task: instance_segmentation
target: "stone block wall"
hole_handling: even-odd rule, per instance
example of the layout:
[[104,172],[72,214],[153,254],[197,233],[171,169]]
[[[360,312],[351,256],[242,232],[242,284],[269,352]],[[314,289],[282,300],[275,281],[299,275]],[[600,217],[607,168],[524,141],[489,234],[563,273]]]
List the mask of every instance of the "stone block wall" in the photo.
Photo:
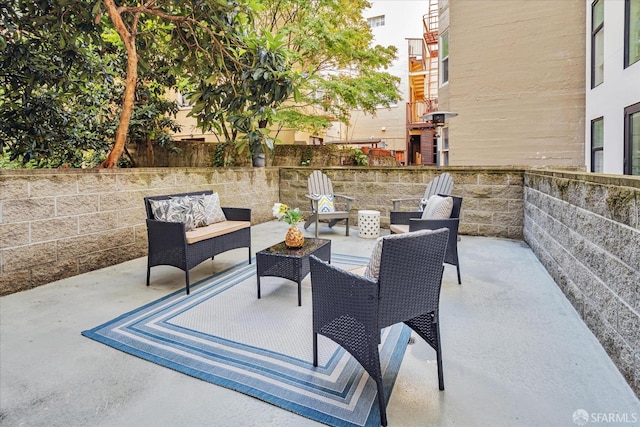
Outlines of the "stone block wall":
[[219,193],[222,206],[248,207],[252,209],[252,222],[259,223],[272,219],[271,207],[278,199],[278,168],[231,168],[223,169],[201,168],[142,168],[109,170],[40,170],[0,171],[0,295],[27,289],[57,280],[143,256],[147,254],[146,218],[143,197],[211,189]]
[[525,205],[524,238],[605,349],[636,394],[640,396],[640,178],[636,177],[543,171],[526,171],[525,176]]
[[[462,212],[460,230],[461,234],[522,239],[523,219],[523,168],[461,168],[449,167],[443,170],[425,167],[367,168],[354,167],[350,168],[322,168],[332,181],[334,192],[354,198],[350,220],[352,224],[357,225],[357,211],[361,209],[372,209],[381,211],[381,227],[389,227],[389,212],[392,208],[392,199],[417,197],[421,198],[424,194],[427,184],[437,175],[445,171],[451,174],[454,181],[453,194],[463,198]],[[310,213],[310,201],[306,198],[308,177],[315,168],[298,167],[300,168],[282,168],[280,178],[280,198],[282,202],[301,209],[307,217]],[[416,210],[418,201],[403,204],[404,210]]]
[[[294,166],[298,166],[306,162],[307,166],[314,168],[348,165],[354,165],[350,156],[351,149],[335,145],[275,145],[271,162],[273,166],[287,167]],[[368,166],[398,166],[394,156],[387,155],[377,155],[372,152],[366,153]]]

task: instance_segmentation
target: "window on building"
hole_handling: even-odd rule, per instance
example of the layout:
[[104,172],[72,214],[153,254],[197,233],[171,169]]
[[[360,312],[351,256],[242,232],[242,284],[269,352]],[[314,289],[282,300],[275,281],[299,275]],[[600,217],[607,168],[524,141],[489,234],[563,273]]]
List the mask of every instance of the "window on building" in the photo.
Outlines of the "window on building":
[[440,162],[440,166],[449,166],[449,128],[441,128],[442,140],[442,146]]
[[603,173],[603,151],[604,129],[604,121],[602,117],[591,121],[591,172],[596,172]]
[[441,37],[440,43],[441,43],[440,49],[441,55],[441,61],[440,59],[441,67],[440,73],[441,77],[441,84],[447,83],[449,79],[448,78],[448,62],[449,56],[448,52],[449,46],[449,37],[448,33],[444,33]]
[[604,76],[604,0],[597,0],[592,3],[592,23],[591,27],[592,31],[591,44],[591,87],[594,88],[603,82]]
[[624,132],[625,146],[625,150],[624,173],[630,175],[640,175],[640,102],[629,107],[625,108],[625,115],[624,120],[625,128]]
[[625,68],[640,60],[640,0],[626,0],[625,9],[625,62],[624,64]]
[[383,26],[385,25],[385,15],[382,15],[366,19],[369,26],[369,27],[373,28]]
[[176,101],[179,109],[182,110],[192,109],[193,105],[186,95],[179,91],[176,94]]

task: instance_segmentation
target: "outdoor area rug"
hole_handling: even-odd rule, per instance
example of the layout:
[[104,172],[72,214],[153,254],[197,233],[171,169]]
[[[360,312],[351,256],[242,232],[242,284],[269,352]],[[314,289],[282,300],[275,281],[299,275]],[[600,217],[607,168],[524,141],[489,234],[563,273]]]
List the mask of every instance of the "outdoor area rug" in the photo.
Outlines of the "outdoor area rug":
[[[183,289],[92,329],[81,332],[85,336],[130,354],[214,384],[238,391],[311,419],[330,425],[351,426],[380,425],[376,385],[358,362],[343,349],[325,337],[319,336],[319,367],[313,368],[311,288],[309,275],[302,283],[302,307],[297,306],[297,286],[294,282],[274,277],[262,277],[261,282],[261,299],[257,299],[255,263],[240,265],[201,281],[192,286],[191,295],[186,295]],[[410,335],[410,329],[402,324],[383,329],[380,353],[387,401],[396,378]],[[332,264],[348,269],[366,264],[366,258],[332,253]]]

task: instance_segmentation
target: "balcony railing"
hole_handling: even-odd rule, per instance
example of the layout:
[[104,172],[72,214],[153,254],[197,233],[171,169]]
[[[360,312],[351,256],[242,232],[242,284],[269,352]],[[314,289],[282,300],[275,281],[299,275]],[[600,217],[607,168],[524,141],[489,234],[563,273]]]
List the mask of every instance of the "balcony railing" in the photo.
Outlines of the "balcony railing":
[[[407,39],[408,45],[408,54],[410,63],[412,59],[421,63],[422,67],[421,71],[426,70],[426,63],[427,53],[426,48],[424,44],[423,39]],[[412,69],[409,71],[418,71],[413,69]]]
[[407,103],[407,124],[424,123],[424,120],[419,117],[432,111],[438,111],[438,98],[433,99],[429,99],[424,101],[412,102]]

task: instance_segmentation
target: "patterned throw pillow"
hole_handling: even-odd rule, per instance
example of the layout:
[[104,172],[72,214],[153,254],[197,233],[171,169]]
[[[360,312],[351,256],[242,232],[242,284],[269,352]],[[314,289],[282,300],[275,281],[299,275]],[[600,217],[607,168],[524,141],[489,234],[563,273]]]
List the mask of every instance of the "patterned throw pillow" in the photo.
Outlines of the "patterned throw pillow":
[[432,195],[429,199],[427,204],[422,214],[421,219],[446,219],[450,218],[453,207],[453,197],[444,197],[437,195]]
[[168,199],[161,200],[151,200],[149,201],[153,219],[160,221],[168,222],[168,213],[169,205],[171,201]]
[[226,217],[220,205],[219,196],[217,192],[210,195],[206,194],[195,196],[191,196],[193,205],[193,211],[196,227],[200,227],[220,222],[226,221]]
[[169,199],[161,200],[151,200],[150,204],[153,216],[156,220],[170,222],[181,222],[185,224],[185,229],[188,231],[195,228],[195,222],[192,211],[192,202],[190,198],[186,196],[181,197],[173,197]]
[[367,266],[364,273],[364,277],[373,280],[377,281],[379,273],[380,261],[381,258],[383,239],[388,236],[380,236],[376,241],[373,246],[371,255]]
[[333,200],[333,196],[331,195],[321,195],[318,201],[318,212],[321,213],[330,213],[335,211],[334,201]]
[[414,232],[399,234],[393,234],[379,237],[376,241],[373,247],[369,262],[365,270],[364,275],[367,278],[377,281],[379,276],[380,267],[383,244],[384,240],[393,240],[411,237],[418,235],[423,235],[432,234],[435,230],[420,230]]
[[192,199],[188,196],[180,196],[178,197],[171,197],[171,201],[169,205],[168,213],[169,217],[168,221],[173,222],[181,222],[185,224],[185,229],[187,232],[196,228],[196,224],[192,208],[193,204]]

